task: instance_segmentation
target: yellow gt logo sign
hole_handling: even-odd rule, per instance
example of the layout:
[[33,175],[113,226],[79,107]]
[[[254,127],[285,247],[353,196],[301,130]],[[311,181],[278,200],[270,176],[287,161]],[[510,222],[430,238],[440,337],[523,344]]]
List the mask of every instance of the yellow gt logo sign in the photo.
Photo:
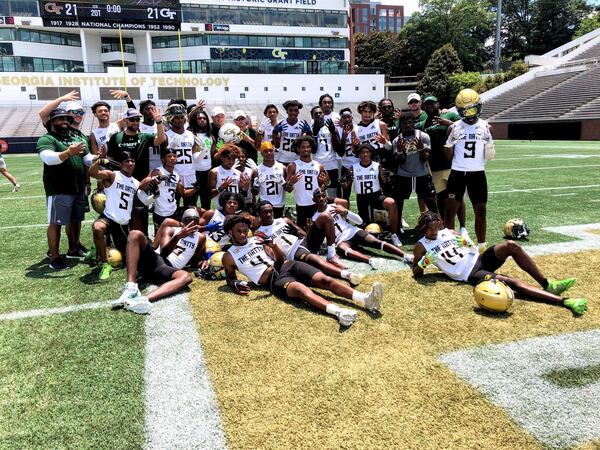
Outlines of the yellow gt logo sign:
[[272,51],[272,55],[274,58],[281,59],[286,59],[288,52],[283,51],[281,48],[274,48]]

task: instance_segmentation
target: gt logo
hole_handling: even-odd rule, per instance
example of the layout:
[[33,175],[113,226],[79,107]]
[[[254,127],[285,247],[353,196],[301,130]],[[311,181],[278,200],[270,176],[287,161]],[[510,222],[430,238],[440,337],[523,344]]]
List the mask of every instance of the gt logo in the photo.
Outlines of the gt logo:
[[288,53],[279,48],[274,48],[272,52],[272,56],[275,58],[282,59],[286,59],[286,57]]
[[159,13],[160,13],[160,16],[163,17],[168,18],[172,20],[176,14],[176,12],[172,11],[168,8],[162,8]]
[[47,3],[44,7],[45,11],[53,14],[60,15],[62,11],[64,8],[64,6],[59,6],[55,3]]

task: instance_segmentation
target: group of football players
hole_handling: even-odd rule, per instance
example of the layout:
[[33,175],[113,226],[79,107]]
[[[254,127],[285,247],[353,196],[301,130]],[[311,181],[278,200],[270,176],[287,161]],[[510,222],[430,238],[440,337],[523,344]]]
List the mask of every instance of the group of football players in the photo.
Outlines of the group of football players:
[[[299,299],[336,317],[342,326],[350,326],[358,317],[354,309],[342,308],[314,292],[311,287],[328,290],[371,312],[379,311],[384,291],[380,282],[365,294],[339,281],[346,280],[352,287],[360,284],[364,276],[350,270],[339,255],[380,268],[385,260],[361,253],[360,247],[370,247],[408,263],[417,277],[432,263],[451,278],[473,284],[502,282],[529,298],[562,304],[583,315],[588,305],[584,299],[564,299],[559,296],[576,281],[547,279],[518,244],[510,241],[488,247],[486,241],[487,182],[483,165],[495,155],[489,124],[480,118],[481,104],[477,93],[467,88],[456,96],[457,112],[442,110],[436,97],[410,94],[407,111],[397,110],[390,99],[360,102],[357,109],[360,119],[356,124],[350,108],[335,112],[333,98],[325,93],[310,113],[311,123],[300,119],[301,103],[293,99],[282,104],[286,117],[279,121],[277,105],[267,105],[262,123],[254,125],[244,111],[238,110],[233,113],[234,123],[226,123],[224,109],[215,106],[209,115],[202,100],[190,106],[183,100],[172,100],[163,115],[150,100],[140,103],[140,112],[131,107],[118,122],[110,122],[110,105],[100,101],[91,108],[100,125],[91,132],[91,154],[85,157],[89,176],[98,180],[98,192],[92,196],[92,205],[101,215],[93,224],[94,247],[85,256],[100,263],[100,281],[109,278],[112,268],[107,249],[107,239],[126,257],[127,281],[123,294],[112,304],[141,314],[149,313],[151,302],[177,292],[192,282],[188,266],[205,278],[223,278],[236,294],[249,294],[252,284],[237,278],[237,270],[252,282],[287,298]],[[401,250],[403,202],[416,192],[422,212],[415,230],[423,236],[410,255]],[[542,286],[542,290],[512,278],[494,274],[509,255]],[[474,212],[477,244],[472,242],[464,226],[464,194],[468,193]],[[143,296],[137,284],[138,275],[160,287]],[[511,297],[509,292],[486,292],[483,304]],[[352,187],[356,197],[356,213],[349,208]],[[148,219],[151,211],[154,233],[148,231]],[[286,195],[293,199],[295,207],[286,207]],[[459,232],[453,230],[457,214],[460,222]]]

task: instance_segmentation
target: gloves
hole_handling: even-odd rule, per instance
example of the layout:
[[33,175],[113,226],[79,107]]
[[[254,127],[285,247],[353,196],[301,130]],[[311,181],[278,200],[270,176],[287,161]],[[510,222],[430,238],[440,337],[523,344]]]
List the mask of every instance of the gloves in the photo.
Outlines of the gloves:
[[301,120],[299,123],[301,130],[302,133],[311,134],[312,134],[312,130],[310,126],[305,120]]
[[285,125],[284,126],[283,121],[281,121],[274,127],[273,131],[274,135],[276,133],[281,133],[286,127],[287,129],[287,125]]
[[461,235],[457,235],[456,237],[455,235],[455,242],[458,247],[469,247],[474,245],[474,244],[470,239],[466,238]]
[[242,281],[235,279],[237,280],[228,280],[227,283],[235,293],[242,295],[247,295],[249,294],[251,290],[250,286],[248,282]]
[[215,222],[207,224],[204,228],[205,233],[206,232],[210,232],[221,231],[223,230],[223,228],[222,224]]
[[332,135],[333,134],[337,132],[336,127],[332,119],[328,119],[325,123],[326,126]]
[[433,252],[429,251],[431,252],[428,252],[419,260],[418,265],[423,270],[430,265],[436,263],[438,259],[437,255]]

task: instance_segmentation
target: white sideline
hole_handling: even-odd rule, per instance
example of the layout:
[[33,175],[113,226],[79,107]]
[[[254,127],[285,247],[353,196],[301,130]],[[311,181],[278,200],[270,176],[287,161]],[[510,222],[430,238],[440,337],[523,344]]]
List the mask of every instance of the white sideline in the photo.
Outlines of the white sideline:
[[511,172],[522,171],[553,170],[560,169],[560,170],[576,168],[600,167],[600,164],[592,164],[588,165],[584,165],[564,166],[539,167],[522,168],[500,169],[490,169],[486,170],[486,173],[499,172]]
[[7,320],[13,320],[36,317],[47,316],[74,312],[78,311],[102,308],[110,306],[110,302],[95,302],[79,305],[69,306],[52,308],[38,309],[0,314],[0,321]]

